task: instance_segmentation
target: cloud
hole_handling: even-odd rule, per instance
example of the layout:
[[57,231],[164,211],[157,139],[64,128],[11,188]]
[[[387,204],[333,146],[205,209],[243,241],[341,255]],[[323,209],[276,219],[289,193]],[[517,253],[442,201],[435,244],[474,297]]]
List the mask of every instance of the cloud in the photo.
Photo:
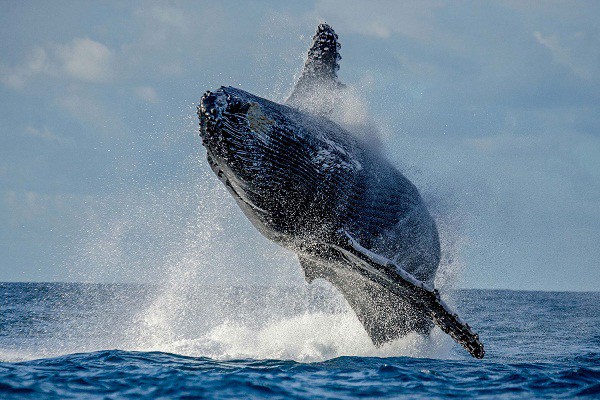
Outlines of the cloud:
[[149,13],[154,20],[168,27],[179,29],[186,27],[187,23],[190,22],[186,16],[184,10],[177,8],[169,6],[161,5],[163,6],[156,5],[151,8]]
[[[570,35],[571,46],[564,45],[556,34],[546,36],[536,30],[533,35],[539,43],[550,51],[555,62],[558,64],[566,66],[572,70],[578,77],[588,80],[597,80],[600,69],[598,65],[600,62],[600,51],[596,49],[593,43],[583,43],[588,39],[587,35],[582,32],[577,32]],[[584,47],[579,50],[578,47]],[[595,43],[596,47],[599,44]]]
[[436,8],[440,7],[440,3],[436,1],[425,1],[415,2],[408,5],[391,0],[381,0],[369,2],[354,0],[340,2],[339,0],[318,0],[315,6],[315,14],[326,18],[326,22],[334,23],[335,27],[339,27],[340,31],[349,32],[380,38],[388,38],[394,34],[398,34],[421,40],[428,40],[437,36],[434,27],[433,14]]
[[59,105],[66,110],[73,116],[80,120],[89,122],[94,121],[100,123],[103,121],[103,115],[101,106],[92,99],[88,97],[73,93],[64,97],[59,100]]
[[112,76],[112,64],[114,57],[113,52],[103,44],[87,38],[76,38],[71,43],[59,47],[57,54],[60,58],[61,66],[65,73],[74,78],[82,81],[97,82],[107,81]]
[[24,87],[27,81],[33,76],[44,73],[50,73],[52,69],[48,57],[46,50],[40,47],[35,47],[30,53],[26,61],[22,65],[15,67],[9,67],[4,65],[0,65],[0,79],[5,86],[14,89],[20,89]]
[[28,82],[37,77],[43,76],[57,78],[65,78],[83,82],[107,82],[112,76],[115,53],[102,43],[86,38],[76,38],[67,44],[51,45],[44,47],[37,46],[31,50],[24,63],[16,66],[0,65],[0,82],[11,89],[22,89]]
[[150,86],[141,86],[134,88],[134,93],[142,100],[148,103],[156,104],[159,100],[158,96],[154,88]]
[[29,136],[41,139],[48,142],[53,142],[61,145],[65,145],[72,144],[70,140],[62,136],[56,134],[52,132],[46,127],[39,129],[29,125],[24,128],[24,133]]
[[199,21],[195,21],[192,14],[174,6],[164,5],[155,5],[148,8],[140,8],[135,10],[134,15],[144,24],[144,33],[140,39],[145,45],[156,46],[156,44],[173,46],[172,38],[190,34],[195,25]]

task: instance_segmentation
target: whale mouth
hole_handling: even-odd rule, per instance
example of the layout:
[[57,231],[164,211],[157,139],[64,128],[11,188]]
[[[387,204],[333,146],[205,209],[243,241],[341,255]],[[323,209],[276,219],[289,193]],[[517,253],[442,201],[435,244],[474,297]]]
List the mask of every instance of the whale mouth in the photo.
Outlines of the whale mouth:
[[216,158],[208,148],[207,150],[207,159],[211,168],[217,177],[225,186],[228,191],[239,201],[244,203],[255,211],[263,215],[269,215],[268,211],[261,208],[257,205],[245,194],[248,189],[247,185],[237,179],[230,179],[230,175],[235,175],[230,172],[229,174],[225,171],[229,169],[217,161]]

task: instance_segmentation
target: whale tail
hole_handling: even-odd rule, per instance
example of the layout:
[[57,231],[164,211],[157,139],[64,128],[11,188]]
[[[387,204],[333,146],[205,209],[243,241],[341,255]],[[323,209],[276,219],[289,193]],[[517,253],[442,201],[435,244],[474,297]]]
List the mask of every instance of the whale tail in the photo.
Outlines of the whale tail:
[[338,80],[337,73],[339,66],[338,62],[342,59],[339,53],[340,47],[338,36],[328,24],[319,24],[311,46],[302,72],[292,92],[286,101],[286,104],[304,111],[324,116],[330,114],[333,109],[340,88],[345,86]]

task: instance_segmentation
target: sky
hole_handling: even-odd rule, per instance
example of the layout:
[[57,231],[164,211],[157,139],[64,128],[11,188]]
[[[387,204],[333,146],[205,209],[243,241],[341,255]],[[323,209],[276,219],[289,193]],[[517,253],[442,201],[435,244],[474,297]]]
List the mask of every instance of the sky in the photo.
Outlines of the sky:
[[0,1],[0,276],[0,281],[156,282],[184,276],[204,284],[301,284],[301,271],[293,255],[259,236],[209,170],[198,135],[195,107],[204,91],[229,84],[282,103],[299,75],[316,24],[325,21],[337,31],[342,45],[339,79],[358,90],[362,103],[350,114],[365,113],[376,127],[385,155],[418,186],[439,224],[444,250],[439,283],[458,287],[530,290],[597,290],[600,286],[600,60],[600,3],[593,1],[507,1],[485,2],[316,0],[299,2],[263,1],[138,2]]

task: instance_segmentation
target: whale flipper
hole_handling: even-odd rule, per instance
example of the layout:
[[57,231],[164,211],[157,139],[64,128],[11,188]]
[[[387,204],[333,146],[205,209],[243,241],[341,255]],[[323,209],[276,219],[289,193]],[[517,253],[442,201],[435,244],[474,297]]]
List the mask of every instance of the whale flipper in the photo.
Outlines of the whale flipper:
[[338,90],[345,86],[336,78],[339,67],[338,61],[342,59],[339,53],[340,45],[338,41],[338,36],[328,24],[320,24],[314,37],[302,72],[292,92],[286,101],[286,104],[304,111],[324,116],[330,114],[333,109],[335,101],[338,95]]
[[[460,344],[475,358],[484,358],[484,348],[477,334],[472,331],[468,324],[464,323],[441,299],[438,292],[416,278],[393,262],[362,247],[345,231],[346,243],[331,246],[336,252],[350,264],[354,266],[356,271],[368,280],[376,284],[389,293],[389,299],[399,298],[409,304],[408,311],[413,310],[418,311],[416,315],[424,315],[429,318],[446,333],[450,335],[456,342]],[[366,292],[366,296],[379,296],[376,291],[373,295]],[[394,307],[394,302],[389,300],[389,307]],[[398,309],[403,313],[405,309]],[[391,327],[387,327],[388,332]],[[411,328],[418,331],[419,329]]]
[[299,256],[300,263],[303,268],[306,279],[309,283],[318,278],[325,279],[340,291],[357,316],[373,343],[378,346],[401,337],[412,331],[427,334],[432,327],[431,321],[423,316],[422,312],[405,300],[378,283],[371,280],[359,271],[355,264],[341,261],[337,263],[328,263],[318,262]]

